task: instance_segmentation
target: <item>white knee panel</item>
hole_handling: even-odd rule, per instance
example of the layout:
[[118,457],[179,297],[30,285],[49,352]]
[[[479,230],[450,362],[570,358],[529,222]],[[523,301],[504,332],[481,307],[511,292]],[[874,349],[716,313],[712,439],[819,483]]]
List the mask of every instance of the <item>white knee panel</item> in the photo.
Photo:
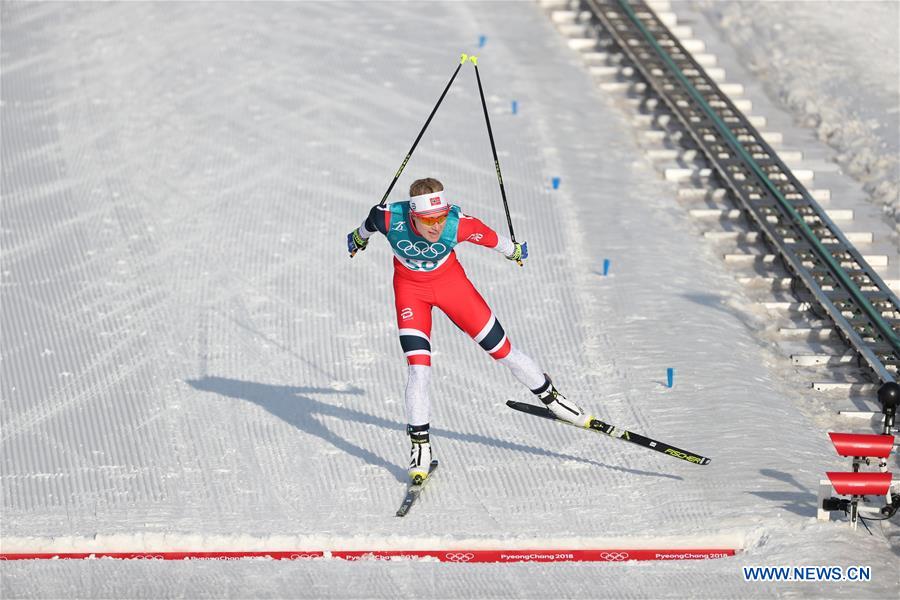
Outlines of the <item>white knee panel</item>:
[[423,365],[408,365],[408,380],[405,393],[407,423],[415,426],[429,423],[429,415],[430,403],[428,393],[428,388],[431,367]]
[[508,367],[515,378],[531,390],[536,390],[545,384],[545,378],[543,372],[531,358],[516,348],[512,348],[509,354],[504,358],[497,361]]

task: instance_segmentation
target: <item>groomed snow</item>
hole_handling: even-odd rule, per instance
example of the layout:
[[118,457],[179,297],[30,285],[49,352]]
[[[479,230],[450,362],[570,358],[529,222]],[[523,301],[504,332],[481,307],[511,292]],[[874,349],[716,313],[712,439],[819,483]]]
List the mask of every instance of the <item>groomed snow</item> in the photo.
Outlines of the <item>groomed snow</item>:
[[743,61],[766,86],[804,125],[815,129],[819,137],[838,151],[836,160],[850,174],[863,183],[872,200],[883,207],[900,232],[900,59],[900,4],[893,0],[871,0],[861,3],[821,0],[815,2],[738,0],[727,1],[702,0],[695,3],[739,52]]
[[[733,559],[686,563],[459,565],[418,562],[350,563],[334,560],[291,562],[28,561],[0,564],[3,597],[523,597],[897,597],[897,553],[876,527],[874,536],[815,520],[816,487],[825,470],[843,468],[808,406],[817,401],[794,381],[781,356],[753,333],[751,303],[641,151],[625,112],[596,88],[577,57],[533,3],[197,3],[47,4],[6,2],[2,6],[2,463],[2,551],[32,547],[191,545],[194,549],[287,542],[312,546],[597,544],[740,543],[746,551]],[[613,422],[713,457],[704,468],[508,410],[503,402],[530,395],[444,317],[435,317],[432,435],[443,466],[407,519],[392,516],[402,496],[406,447],[402,401],[405,367],[393,324],[390,256],[383,238],[349,261],[343,238],[379,199],[462,52],[478,53],[517,238],[528,241],[532,255],[521,269],[487,249],[462,246],[458,256],[515,343],[538,360],[566,394]],[[398,201],[414,177],[437,176],[462,208],[503,231],[505,222],[472,70],[465,69],[391,196]],[[741,565],[871,565],[871,583],[744,583]],[[667,366],[675,369],[675,388],[663,385]]]

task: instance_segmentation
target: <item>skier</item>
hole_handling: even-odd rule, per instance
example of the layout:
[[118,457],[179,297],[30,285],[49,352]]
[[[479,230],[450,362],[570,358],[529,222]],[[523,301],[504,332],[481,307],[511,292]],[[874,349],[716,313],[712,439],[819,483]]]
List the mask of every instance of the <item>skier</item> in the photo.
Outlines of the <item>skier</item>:
[[412,444],[408,473],[412,484],[421,483],[427,477],[431,458],[428,386],[431,362],[430,341],[433,307],[438,307],[461,329],[470,336],[493,358],[510,369],[514,377],[531,390],[556,417],[581,427],[587,427],[593,417],[558,392],[549,378],[530,357],[512,346],[498,320],[469,279],[456,257],[454,246],[462,242],[470,242],[496,250],[510,260],[519,261],[527,258],[527,242],[521,244],[499,235],[478,219],[462,213],[458,206],[450,204],[442,183],[432,177],[414,181],[410,188],[410,200],[383,206],[376,204],[362,224],[346,236],[351,259],[359,250],[365,250],[372,235],[377,231],[385,235],[395,256],[393,283],[400,343],[408,363],[408,379],[405,391],[407,431]]

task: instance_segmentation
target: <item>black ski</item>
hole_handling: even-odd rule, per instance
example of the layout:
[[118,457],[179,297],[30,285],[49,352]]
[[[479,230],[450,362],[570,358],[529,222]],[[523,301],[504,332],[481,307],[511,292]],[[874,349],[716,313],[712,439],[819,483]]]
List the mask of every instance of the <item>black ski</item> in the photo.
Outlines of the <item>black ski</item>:
[[[612,437],[619,438],[662,453],[694,464],[703,465],[709,464],[711,459],[629,431],[614,426],[598,419],[594,419],[590,422],[589,429],[602,433]],[[545,418],[574,426],[566,421],[559,419],[545,407],[511,400],[505,404],[514,409],[529,414]]]
[[432,460],[430,464],[428,475],[421,483],[417,484],[409,483],[406,494],[402,503],[395,516],[401,517],[405,516],[418,498],[423,488],[432,477],[432,475],[438,466],[438,460]]

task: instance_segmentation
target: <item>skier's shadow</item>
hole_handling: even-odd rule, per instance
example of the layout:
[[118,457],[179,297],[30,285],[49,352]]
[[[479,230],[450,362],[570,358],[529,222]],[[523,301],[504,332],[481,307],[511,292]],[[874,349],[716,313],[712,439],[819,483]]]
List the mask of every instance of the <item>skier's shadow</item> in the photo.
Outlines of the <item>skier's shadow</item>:
[[[343,407],[313,399],[307,394],[344,394],[361,395],[364,391],[357,388],[340,391],[328,388],[280,386],[216,377],[205,377],[185,382],[197,390],[214,393],[227,397],[249,401],[260,406],[300,430],[318,437],[339,449],[370,464],[384,468],[400,481],[405,482],[407,477],[406,470],[399,464],[390,462],[334,433],[319,421],[316,416],[328,416],[381,427],[394,432],[404,431],[403,424],[351,408]],[[633,469],[601,463],[595,461],[480,435],[435,428],[433,432],[443,438],[482,444],[539,456],[547,456],[579,462],[636,475],[649,476],[681,480],[679,476],[663,473]]]

